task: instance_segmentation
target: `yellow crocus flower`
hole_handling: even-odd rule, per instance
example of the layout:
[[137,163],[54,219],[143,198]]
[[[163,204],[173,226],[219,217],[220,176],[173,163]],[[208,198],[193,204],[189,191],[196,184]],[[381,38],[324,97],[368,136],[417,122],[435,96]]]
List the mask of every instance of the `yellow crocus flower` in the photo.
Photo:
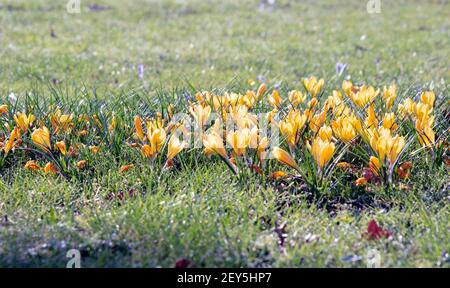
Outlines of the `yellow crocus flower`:
[[300,104],[306,99],[306,95],[303,95],[300,91],[296,90],[293,90],[288,93],[288,97],[289,101],[293,107],[297,107]]
[[27,113],[18,112],[14,115],[14,119],[17,125],[20,129],[22,133],[25,133],[32,124],[35,119],[35,116],[31,114],[27,115],[25,114]]
[[378,120],[376,114],[374,105],[370,105],[367,110],[367,117],[365,121],[365,126],[369,128],[374,128],[378,126]]
[[144,157],[148,158],[152,158],[154,155],[153,149],[149,146],[151,145],[146,144],[141,147],[141,153],[142,153]]
[[25,164],[24,168],[28,170],[38,170],[42,169],[35,161],[31,160],[30,160]]
[[405,141],[404,137],[396,136],[394,137],[393,138],[393,142],[392,147],[388,155],[388,158],[391,165],[393,165],[397,159],[398,155],[400,154],[403,149],[405,145]]
[[369,162],[369,167],[374,174],[378,176],[381,168],[381,164],[378,158],[373,156],[371,156]]
[[296,145],[297,141],[297,131],[294,123],[291,122],[286,119],[282,121],[280,121],[279,126],[281,134],[285,137],[286,137],[286,141],[291,147]]
[[279,124],[280,131],[283,136],[286,137],[286,140],[290,146],[294,146],[298,143],[299,139],[299,133],[305,124],[307,120],[307,116],[305,114],[301,114],[299,110],[291,110],[287,116]]
[[62,155],[66,155],[67,150],[66,149],[66,143],[63,141],[59,141],[55,143],[55,145],[59,151],[60,151]]
[[432,106],[429,105],[424,103],[418,102],[415,107],[415,112],[416,116],[418,119],[422,119],[426,117],[430,114],[431,114],[433,110]]
[[[335,90],[333,90],[332,95],[327,98],[324,105],[324,110],[335,109],[336,107],[344,105],[345,106],[342,100],[342,95],[339,91]],[[336,111],[333,112],[336,114]],[[338,115],[340,115],[339,113]]]
[[[258,99],[254,92],[252,91],[247,91],[245,95],[243,95],[242,99],[243,105],[244,105],[249,108],[252,108]],[[218,110],[218,107],[217,109],[215,105],[215,110]],[[258,90],[258,93],[260,93],[262,92]],[[265,92],[264,90],[263,95]]]
[[54,131],[57,135],[60,131],[67,132],[68,132],[73,125],[72,124],[72,120],[74,116],[73,114],[69,115],[65,114],[62,114],[59,108],[55,111],[51,117],[51,123]]
[[416,110],[416,102],[409,98],[405,98],[407,99],[404,99],[403,103],[398,104],[398,110],[401,114],[404,117],[408,115],[412,115]]
[[270,123],[275,122],[275,119],[274,119],[277,113],[278,113],[278,109],[274,108],[274,109],[267,113],[266,118],[267,122]]
[[8,106],[5,104],[1,105],[0,106],[0,114],[7,114],[8,112]]
[[420,99],[421,97],[421,102],[430,106],[431,107],[435,106],[434,105],[435,99],[435,93],[432,91],[426,91],[422,93]]
[[331,126],[336,136],[345,143],[348,143],[355,138],[359,130],[361,130],[361,124],[359,120],[353,115],[349,116],[342,116],[331,122]]
[[318,134],[318,138],[319,137],[324,141],[331,141],[332,137],[332,130],[330,126],[324,125],[319,130],[317,134]]
[[432,147],[435,141],[435,133],[432,128],[432,124],[434,120],[434,117],[431,117],[427,116],[421,119],[417,119],[416,122],[415,128],[418,133],[418,137],[420,144],[424,147]]
[[398,126],[397,125],[395,122],[395,115],[392,111],[391,113],[386,113],[383,118],[382,122],[382,126],[385,128],[389,129],[393,131],[397,129]]
[[273,90],[272,94],[269,96],[268,101],[271,105],[275,108],[279,107],[283,101],[278,91],[279,90]]
[[189,107],[189,111],[196,121],[197,124],[203,129],[204,126],[207,122],[210,116],[211,111],[211,107],[209,106],[204,107],[200,104],[196,104],[198,105],[192,105]]
[[305,87],[306,90],[310,93],[312,97],[314,97],[319,93],[322,88],[324,84],[324,79],[322,79],[318,80],[315,76],[311,76],[311,77],[303,79],[303,83]]
[[265,158],[266,160],[266,153],[267,155],[266,149],[268,148],[269,144],[269,140],[267,137],[263,137],[259,142],[257,149],[257,155],[260,161],[263,161]]
[[186,144],[185,142],[181,142],[177,136],[176,135],[172,135],[168,143],[168,148],[167,161],[169,161],[171,160],[177,155],[185,148]]
[[385,85],[383,93],[383,99],[385,103],[385,106],[387,110],[391,110],[393,103],[397,96],[397,87],[394,83],[387,88]]
[[314,133],[318,133],[317,132],[324,123],[326,119],[326,112],[328,111],[323,111],[313,117],[311,119],[309,123],[309,127]]
[[229,132],[226,138],[227,142],[231,145],[236,156],[242,156],[245,152],[246,148],[250,145],[250,130],[248,129],[241,129],[243,130]]
[[347,96],[351,98],[352,93],[353,93],[359,89],[358,87],[353,86],[353,84],[352,82],[348,80],[344,80],[342,85],[342,89]]
[[49,162],[44,166],[43,170],[45,174],[56,174],[58,171],[57,167],[53,164],[53,163]]
[[216,153],[223,157],[223,158],[227,158],[227,154],[225,149],[224,146],[222,137],[220,137],[217,133],[213,132],[210,134],[206,135],[204,139],[203,140],[203,144],[205,147],[204,152],[208,157],[212,154]]
[[164,129],[158,129],[160,128],[156,129],[149,129],[147,132],[147,136],[149,143],[149,145],[144,145],[141,150],[144,156],[148,158],[153,158],[159,152],[163,145],[166,139],[166,133]]
[[15,127],[12,132],[11,132],[8,140],[5,145],[3,149],[6,157],[10,151],[14,148],[15,142],[16,140],[20,139],[20,131],[18,127]]
[[322,140],[320,137],[316,137],[313,142],[312,146],[311,147],[311,151],[312,155],[320,169],[324,169],[323,168],[329,161],[332,157],[335,149],[335,147],[334,143],[327,141]]
[[76,163],[76,167],[81,170],[82,168],[83,170],[86,166],[87,162],[86,160],[81,160]]
[[355,93],[354,93],[351,88],[348,95],[355,105],[356,105],[360,108],[364,108],[367,104],[373,102],[373,101],[379,93],[380,89],[376,90],[373,86],[369,86],[363,85],[363,86],[359,88],[357,92]]
[[91,152],[92,153],[95,155],[96,154],[99,152],[100,147],[96,146],[89,146],[89,149]]
[[47,127],[43,126],[45,127],[39,128],[34,130],[31,136],[31,138],[34,144],[42,149],[47,152],[50,152],[51,148],[50,139],[50,133]]
[[274,147],[272,151],[272,153],[275,159],[280,162],[288,166],[297,170],[299,169],[298,165],[296,163],[289,153],[282,149],[278,147]]
[[435,133],[431,127],[427,126],[420,132],[419,133],[419,141],[422,146],[426,147],[430,147],[434,145],[435,139]]
[[402,150],[405,144],[404,137],[396,136],[393,137],[390,130],[383,127],[380,127],[370,135],[370,144],[373,150],[377,152],[379,160],[383,163],[386,157],[389,161],[390,165],[394,164],[398,156]]
[[141,141],[144,141],[145,139],[145,135],[142,126],[142,120],[139,116],[135,116],[134,120],[134,124],[136,132],[136,134]]
[[267,87],[265,83],[262,83],[259,87],[257,91],[257,99],[260,100],[263,96],[265,93],[267,89]]

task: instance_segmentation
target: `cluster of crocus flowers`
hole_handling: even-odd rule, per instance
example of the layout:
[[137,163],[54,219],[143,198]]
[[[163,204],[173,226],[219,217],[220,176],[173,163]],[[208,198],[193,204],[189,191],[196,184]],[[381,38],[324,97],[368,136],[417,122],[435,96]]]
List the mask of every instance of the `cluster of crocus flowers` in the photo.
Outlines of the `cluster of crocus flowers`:
[[[323,79],[319,80],[313,77],[302,80],[307,94],[294,90],[288,93],[289,105],[286,107],[282,107],[282,101],[278,101],[277,106],[279,110],[285,112],[278,124],[282,136],[288,146],[291,153],[288,152],[279,147],[272,148],[272,154],[275,159],[284,164],[299,171],[301,170],[299,165],[291,154],[292,153],[306,147],[311,155],[319,173],[323,175],[324,168],[334,155],[335,149],[335,141],[332,128],[326,124],[329,109],[338,111],[343,104],[341,94],[335,91],[327,100],[322,107],[318,106],[319,102],[316,97],[321,90],[324,84]],[[352,136],[347,136],[347,120],[343,118],[335,123],[335,128],[339,134],[338,138],[344,136],[349,138],[349,141],[354,138],[357,132],[352,132]],[[272,95],[268,101],[273,106],[273,99],[277,99]],[[311,97],[306,103],[307,95]]]
[[356,106],[362,109],[363,108],[368,104],[373,102],[374,100],[378,95],[380,91],[379,89],[377,90],[372,86],[368,85],[364,85],[360,87],[356,86],[355,87],[351,81],[345,80],[343,84],[342,88],[345,93],[353,102]]
[[362,126],[361,122],[354,114],[347,116],[341,116],[332,121],[331,124],[332,129],[337,138],[338,138],[345,143],[350,143],[358,134],[360,130],[361,132]]
[[427,91],[421,94],[420,102],[416,106],[416,120],[415,127],[418,134],[418,138],[420,143],[425,147],[433,147],[435,140],[435,133],[433,129],[434,117],[432,114],[435,100],[435,93],[431,91]]
[[17,112],[14,116],[15,124],[16,122],[17,127],[19,127],[22,133],[23,133],[27,132],[30,127],[33,123],[35,119],[35,116],[32,114],[28,114],[21,112]]
[[[256,167],[255,157],[261,166],[266,156],[269,143],[268,138],[263,136],[257,115],[251,111],[262,98],[268,88],[262,83],[256,91],[248,91],[244,94],[230,93],[226,93],[219,95],[206,91],[197,94],[195,103],[191,103],[189,107],[189,111],[197,127],[201,132],[200,134],[196,133],[194,135],[200,138],[204,149],[204,154],[208,156],[217,155],[232,169],[233,173],[238,174],[240,168],[245,166]],[[212,126],[208,121],[213,121]],[[274,102],[274,106],[278,105]]]
[[61,110],[58,107],[55,112],[51,115],[51,122],[53,130],[55,134],[64,133],[70,133],[71,129],[73,128],[73,124],[72,122],[74,115],[72,114],[62,114]]
[[307,116],[306,113],[302,113],[298,110],[291,110],[285,118],[279,122],[279,128],[281,133],[286,139],[286,141],[290,147],[295,147],[298,143],[301,137],[301,133],[305,124],[307,120]]
[[433,129],[434,119],[434,104],[436,96],[433,91],[425,91],[420,95],[420,99],[417,103],[410,98],[403,99],[403,102],[398,105],[398,110],[400,115],[404,118],[408,118],[415,122],[415,127],[418,137],[420,144],[424,147],[432,147],[435,143],[435,133]]
[[393,135],[391,130],[382,126],[377,129],[373,128],[369,133],[369,142],[371,147],[376,154],[380,164],[376,166],[382,166],[387,160],[387,166],[391,167],[395,164],[398,157],[402,151],[405,145],[405,139],[403,136]]
[[152,120],[148,120],[146,124],[147,131],[145,134],[142,125],[142,119],[137,115],[134,120],[136,134],[141,142],[142,143],[141,150],[142,154],[147,158],[155,158],[162,148],[166,140],[166,132],[163,126],[163,121],[160,119]]
[[24,167],[27,170],[38,171],[42,171],[46,174],[54,174],[58,173],[58,168],[51,162],[47,162],[42,168],[36,161],[32,160],[28,160]]
[[187,143],[179,140],[175,130],[172,135],[167,133],[171,132],[170,126],[164,127],[164,123],[168,120],[160,117],[156,119],[151,119],[146,121],[146,133],[143,129],[143,122],[140,116],[135,116],[134,120],[135,134],[140,143],[133,144],[132,146],[140,147],[141,154],[146,158],[153,159],[162,154],[162,149],[167,142],[167,155],[166,166],[169,167],[173,165],[173,160],[181,151],[187,147]]
[[312,97],[316,97],[316,96],[321,90],[324,85],[325,82],[324,79],[322,79],[318,80],[315,76],[311,76],[311,77],[303,79],[303,83],[305,88],[310,94]]
[[[314,83],[320,84],[317,79],[311,78],[304,81],[305,91],[312,98],[308,99],[298,92],[292,92],[298,96],[290,96],[288,101],[284,101],[279,92],[275,91],[268,97],[269,105],[275,108],[272,112],[271,119],[282,118],[277,122],[289,152],[277,146],[272,151],[274,158],[285,165],[300,171],[308,157],[302,157],[306,148],[310,153],[320,173],[325,171],[327,166],[336,154],[336,150],[339,146],[351,151],[354,146],[369,145],[358,152],[365,151],[370,158],[369,166],[374,175],[387,176],[390,181],[395,170],[399,174],[406,175],[405,166],[401,169],[394,170],[405,148],[407,140],[400,134],[405,129],[399,129],[399,123],[403,123],[404,117],[413,117],[420,144],[427,147],[436,140],[432,126],[434,118],[432,114],[435,97],[433,92],[423,92],[418,103],[406,98],[395,110],[394,104],[397,98],[397,86],[393,84],[383,88],[382,97],[376,100],[381,90],[369,85],[355,86],[352,82],[345,80],[342,85],[343,93],[334,89],[321,105],[315,96]],[[341,96],[346,95],[348,101]],[[301,100],[293,102],[293,98]],[[346,153],[340,153],[338,158]],[[338,145],[340,141],[345,145]]]
[[[335,167],[345,167],[336,162],[349,155],[357,156],[374,176],[381,178],[394,171],[400,179],[407,179],[412,164],[400,161],[405,150],[415,140],[406,138],[409,134],[406,127],[414,127],[417,136],[416,143],[419,147],[433,148],[436,144],[435,119],[434,115],[436,96],[432,91],[424,91],[416,101],[409,98],[399,101],[396,84],[383,87],[382,91],[370,85],[355,85],[346,79],[340,88],[326,95],[325,81],[312,76],[301,80],[303,88],[284,90],[281,85],[273,89],[262,83],[257,89],[242,93],[201,91],[191,98],[183,112],[196,127],[192,132],[185,125],[186,118],[174,124],[174,104],[168,104],[167,112],[156,113],[151,119],[138,116],[126,123],[127,115],[121,115],[114,111],[99,112],[93,115],[71,113],[66,108],[50,106],[47,115],[33,114],[29,107],[21,112],[5,104],[0,105],[0,166],[19,150],[33,155],[25,165],[25,169],[65,175],[69,170],[78,171],[86,168],[91,162],[91,157],[100,151],[125,147],[124,143],[138,150],[139,155],[151,161],[142,161],[142,165],[160,163],[162,168],[178,167],[176,157],[189,146],[181,136],[195,137],[196,144],[202,144],[204,155],[220,157],[237,174],[247,171],[265,172],[272,167],[266,161],[270,153],[275,159],[302,174],[306,169],[313,168],[314,176],[327,177]],[[276,129],[282,142],[275,147],[269,147],[268,129]],[[131,170],[135,164],[127,164],[118,169],[122,173]],[[356,184],[361,185],[375,182],[361,177]],[[411,121],[409,126],[403,125],[405,121]],[[259,113],[268,112],[262,118]],[[288,172],[277,172],[278,176]]]

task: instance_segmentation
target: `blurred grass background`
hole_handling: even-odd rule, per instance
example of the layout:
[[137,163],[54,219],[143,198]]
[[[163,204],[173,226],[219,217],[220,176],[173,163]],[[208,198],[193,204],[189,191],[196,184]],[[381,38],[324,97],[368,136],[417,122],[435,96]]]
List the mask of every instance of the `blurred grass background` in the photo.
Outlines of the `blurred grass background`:
[[[264,77],[270,83],[283,81],[297,86],[301,77],[313,74],[330,79],[335,73],[335,64],[339,62],[349,64],[348,74],[355,81],[363,81],[379,85],[395,81],[401,85],[422,84],[432,81],[436,83],[450,78],[450,1],[381,1],[381,14],[369,14],[366,9],[367,1],[353,0],[292,1],[278,0],[271,4],[268,0],[188,1],[175,0],[161,1],[138,0],[132,1],[81,1],[81,14],[69,14],[66,10],[67,1],[37,0],[9,0],[0,2],[0,90],[22,91],[30,86],[30,82],[39,80],[101,88],[112,88],[162,85],[166,87],[184,87],[186,79],[197,88],[224,87],[236,76],[241,81]],[[143,80],[138,79],[137,67],[140,63],[144,65],[145,73]]]

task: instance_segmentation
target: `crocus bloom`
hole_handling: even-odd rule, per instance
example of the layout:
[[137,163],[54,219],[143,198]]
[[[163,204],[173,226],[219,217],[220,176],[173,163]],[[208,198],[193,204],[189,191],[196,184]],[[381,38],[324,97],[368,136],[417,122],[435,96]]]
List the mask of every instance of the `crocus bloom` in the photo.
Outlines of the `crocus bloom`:
[[209,106],[204,107],[200,104],[196,104],[198,105],[192,105],[189,107],[189,111],[196,121],[197,124],[203,129],[204,126],[207,122],[210,116],[211,111],[211,107]]
[[35,161],[31,160],[30,160],[25,164],[24,168],[28,170],[40,170],[41,168]]
[[50,162],[49,162],[45,165],[44,169],[43,169],[45,174],[55,174],[59,171],[58,170],[54,164]]
[[433,91],[425,91],[427,92],[423,92],[421,96],[421,102],[430,106],[430,107],[434,107],[435,95]]
[[14,147],[15,141],[20,138],[20,132],[18,127],[15,127],[11,133],[9,138],[5,145],[4,149],[5,157]]
[[336,136],[345,143],[348,143],[353,140],[356,136],[359,130],[361,130],[361,124],[359,120],[353,115],[349,116],[342,116],[331,122],[331,126]]
[[120,166],[119,173],[123,173],[128,171],[133,168],[134,168],[134,165],[132,164],[128,164],[130,165],[125,165],[121,167]]
[[34,144],[42,149],[47,152],[50,152],[51,148],[50,139],[50,133],[47,127],[44,126],[43,128],[39,128],[34,130],[31,136],[31,138]]
[[289,153],[282,149],[277,147],[274,147],[272,151],[274,158],[280,162],[297,170],[299,169],[298,165],[296,163]]
[[283,101],[278,91],[279,90],[273,90],[272,94],[269,96],[268,101],[271,105],[275,108],[279,107]]
[[303,83],[306,89],[311,95],[313,97],[315,97],[322,88],[324,84],[324,79],[322,79],[318,80],[315,76],[311,76],[311,77],[303,79]]
[[373,156],[371,156],[369,162],[369,167],[374,174],[378,176],[381,168],[381,164],[378,158]]
[[391,130],[392,131],[396,130],[398,126],[397,125],[395,122],[395,114],[391,112],[392,113],[386,113],[383,118],[382,122],[382,126],[386,128]]
[[203,140],[203,145],[205,146],[204,153],[209,156],[210,155],[214,153],[216,153],[223,157],[223,158],[227,158],[227,154],[223,144],[223,139],[218,134],[213,132],[213,133],[206,135],[204,139]]
[[172,135],[168,143],[168,151],[167,160],[169,161],[171,160],[185,148],[186,144],[185,142],[181,142],[177,136],[176,135]]
[[265,93],[267,89],[267,87],[265,83],[262,83],[259,87],[257,91],[257,95],[256,95],[258,100],[260,100],[263,96]]
[[397,96],[397,88],[395,84],[390,85],[387,89],[385,85],[383,93],[383,98],[387,110],[390,110],[393,104],[393,103]]
[[7,114],[8,112],[8,108],[6,104],[2,104],[4,105],[0,105],[0,114]]
[[59,141],[55,143],[55,145],[59,151],[60,151],[62,155],[66,155],[67,150],[66,149],[66,145],[64,141]]
[[35,116],[31,114],[27,115],[25,114],[27,113],[18,112],[14,115],[14,119],[17,125],[20,129],[22,133],[25,133],[33,122],[35,120]]
[[89,146],[89,150],[92,152],[90,153],[97,154],[100,148],[97,146]]
[[142,120],[139,116],[135,116],[134,121],[134,122],[136,133],[138,137],[141,141],[144,141],[145,137],[145,135],[143,131],[142,124]]
[[316,137],[313,142],[311,149],[311,152],[316,162],[321,169],[325,166],[332,157],[335,149],[335,147],[334,143],[327,141],[322,140],[322,138],[318,137]]
[[319,129],[318,133],[318,137],[319,137],[324,141],[331,141],[332,135],[332,130],[329,126],[325,125]]
[[243,129],[238,131],[230,132],[228,133],[226,138],[227,142],[231,145],[236,156],[242,156],[245,152],[246,148],[250,145],[250,130],[248,129]]
[[77,162],[76,165],[78,169],[84,169],[86,167],[87,161],[85,160],[81,160]]

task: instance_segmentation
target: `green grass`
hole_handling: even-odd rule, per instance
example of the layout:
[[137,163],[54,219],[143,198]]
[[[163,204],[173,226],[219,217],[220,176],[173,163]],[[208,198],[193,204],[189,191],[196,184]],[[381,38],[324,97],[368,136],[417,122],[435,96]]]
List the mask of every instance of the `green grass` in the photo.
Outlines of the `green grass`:
[[[269,86],[281,83],[283,89],[301,87],[300,78],[313,74],[327,79],[326,94],[339,87],[344,78],[380,86],[396,82],[402,95],[414,97],[418,88],[434,88],[441,104],[449,101],[450,55],[449,1],[382,1],[382,14],[367,14],[365,1],[277,1],[275,8],[260,10],[258,1],[145,1],[82,1],[82,14],[66,14],[64,1],[19,1],[5,0],[0,7],[0,105],[14,92],[21,102],[46,110],[49,103],[57,103],[68,111],[79,113],[97,113],[101,103],[106,103],[104,113],[109,118],[111,110],[128,124],[135,114],[151,114],[160,109],[160,103],[177,102],[179,111],[184,108],[183,96],[198,89],[225,89],[242,92],[250,88],[246,80],[264,76]],[[179,258],[188,258],[198,267],[366,267],[365,256],[370,249],[377,249],[382,254],[382,265],[388,267],[450,267],[449,178],[448,166],[430,169],[421,153],[414,158],[413,177],[406,182],[409,190],[376,188],[373,192],[354,191],[347,187],[330,188],[333,197],[311,201],[294,187],[287,192],[272,183],[262,182],[254,175],[240,183],[218,159],[209,160],[192,151],[183,151],[181,168],[163,174],[146,164],[135,151],[123,144],[118,152],[106,149],[90,160],[89,165],[96,170],[69,179],[24,171],[23,166],[28,159],[19,153],[0,170],[0,267],[19,266],[66,267],[66,251],[74,247],[82,251],[82,267],[172,267]],[[369,241],[362,236],[372,218],[392,233],[392,238]],[[90,12],[86,5],[94,3],[108,5],[113,9],[97,12]],[[349,63],[349,68],[341,77],[335,74],[335,62]],[[118,173],[118,167],[131,162],[138,166],[125,175]],[[145,67],[145,78],[137,78],[137,66],[141,62]],[[110,195],[134,193],[121,201]],[[285,225],[285,238],[280,246],[280,227]],[[442,133],[448,133],[448,126],[441,117]],[[361,256],[361,260],[348,262],[349,256]],[[50,37],[52,28],[57,38]]]

